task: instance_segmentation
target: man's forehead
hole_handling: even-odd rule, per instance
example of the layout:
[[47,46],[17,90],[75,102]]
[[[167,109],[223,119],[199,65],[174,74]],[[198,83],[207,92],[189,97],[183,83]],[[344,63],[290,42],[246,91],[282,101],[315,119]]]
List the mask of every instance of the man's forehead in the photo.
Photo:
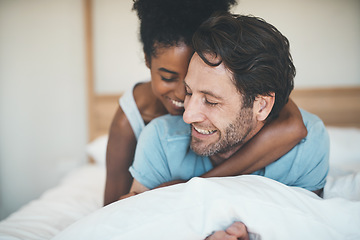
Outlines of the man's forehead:
[[211,95],[218,98],[226,98],[225,95],[232,94],[238,91],[232,79],[232,74],[226,68],[222,63],[218,66],[210,66],[203,61],[198,54],[195,53],[191,61],[189,68],[188,74],[184,81],[186,86],[190,88],[191,90],[201,92],[205,94]]

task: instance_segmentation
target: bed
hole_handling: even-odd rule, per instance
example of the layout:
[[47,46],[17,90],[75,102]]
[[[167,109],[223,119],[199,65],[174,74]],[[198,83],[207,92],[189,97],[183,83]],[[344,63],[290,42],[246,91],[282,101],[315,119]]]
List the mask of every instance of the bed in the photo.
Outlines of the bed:
[[[102,209],[102,205],[105,177],[105,156],[107,136],[101,135],[87,145],[87,152],[93,161],[70,172],[58,186],[45,192],[40,198],[29,203],[0,223],[0,239],[105,239],[141,239],[147,236],[153,239],[202,239],[214,230],[224,229],[234,220],[245,222],[254,239],[259,235],[264,239],[303,239],[307,237],[311,239],[360,239],[360,151],[358,147],[360,140],[360,128],[327,126],[331,143],[330,171],[324,191],[324,200],[320,200],[303,189],[287,187],[270,179],[254,176],[204,179],[194,178],[190,182],[148,192],[110,205]],[[286,228],[276,228],[276,226],[286,226]]]
[[88,48],[88,83],[89,143],[86,150],[89,157],[89,162],[69,173],[58,186],[45,192],[40,198],[29,203],[0,223],[0,240],[25,239],[29,240],[56,239],[144,239],[203,239],[214,230],[224,229],[234,221],[244,221],[251,233],[251,239],[360,239],[360,87],[301,89],[294,90],[291,96],[298,106],[318,115],[325,122],[330,138],[330,171],[324,191],[324,199],[320,199],[305,190],[285,186],[272,180],[256,176],[202,179],[197,177],[186,183],[155,190],[102,207],[105,178],[105,158],[107,135],[111,120],[118,106],[118,99],[121,93],[112,95],[99,95],[94,90],[89,16],[87,16]]
[[[320,116],[325,123],[330,137],[330,171],[324,191],[324,200],[319,200],[298,189],[287,187],[268,179],[246,176],[239,178],[203,179],[195,178],[188,183],[148,192],[102,208],[105,174],[105,156],[107,140],[107,132],[113,115],[117,107],[117,100],[120,95],[97,95],[93,90],[89,90],[89,131],[91,138],[86,150],[90,162],[74,170],[67,175],[58,186],[45,192],[40,198],[29,203],[0,223],[0,239],[88,239],[140,239],[151,236],[151,239],[200,239],[215,230],[225,229],[232,221],[240,220],[246,223],[253,239],[282,239],[360,239],[360,88],[335,88],[333,89],[306,89],[294,90],[292,97],[299,106]],[[232,191],[241,187],[239,192]]]

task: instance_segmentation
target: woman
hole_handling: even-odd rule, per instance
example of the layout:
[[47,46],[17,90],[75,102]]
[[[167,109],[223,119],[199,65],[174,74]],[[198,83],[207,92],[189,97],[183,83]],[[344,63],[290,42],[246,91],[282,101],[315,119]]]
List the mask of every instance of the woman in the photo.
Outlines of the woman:
[[[137,13],[140,20],[140,34],[143,45],[146,65],[150,69],[151,81],[137,84],[120,99],[120,106],[115,115],[110,129],[107,153],[107,170],[104,205],[117,201],[122,195],[128,193],[132,182],[132,178],[128,170],[133,161],[137,138],[145,125],[153,119],[165,114],[180,115],[184,112],[183,104],[185,93],[183,82],[193,50],[191,46],[191,38],[197,27],[215,11],[229,11],[230,7],[235,4],[235,0],[186,0],[180,1],[158,0],[135,0],[133,8]],[[268,124],[264,129],[231,158],[202,176],[204,177],[225,176],[245,174],[250,173],[262,168],[274,161],[294,147],[307,134],[300,112],[291,100],[284,108],[277,119]]]

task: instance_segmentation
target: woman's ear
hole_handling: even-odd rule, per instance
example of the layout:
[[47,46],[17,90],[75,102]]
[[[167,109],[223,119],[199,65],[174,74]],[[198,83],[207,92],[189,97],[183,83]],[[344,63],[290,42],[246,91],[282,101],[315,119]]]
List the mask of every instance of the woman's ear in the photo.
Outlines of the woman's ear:
[[145,62],[146,66],[150,69],[151,63],[151,57],[146,54],[144,54]]
[[259,95],[259,96],[255,98],[254,107],[254,112],[258,121],[265,121],[272,109],[275,101],[275,92],[274,94],[273,92],[268,95]]

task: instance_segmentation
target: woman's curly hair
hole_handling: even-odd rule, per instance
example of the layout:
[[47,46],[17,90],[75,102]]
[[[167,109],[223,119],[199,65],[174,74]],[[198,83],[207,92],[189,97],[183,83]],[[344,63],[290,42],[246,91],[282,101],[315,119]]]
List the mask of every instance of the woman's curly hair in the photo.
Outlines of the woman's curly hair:
[[134,0],[133,9],[136,11],[140,21],[140,39],[143,45],[144,52],[148,57],[156,56],[156,47],[159,46],[164,47],[175,46],[182,42],[191,47],[192,42],[191,40],[194,33],[201,23],[211,16],[214,12],[221,11],[229,11],[232,6],[236,4],[236,0]]

